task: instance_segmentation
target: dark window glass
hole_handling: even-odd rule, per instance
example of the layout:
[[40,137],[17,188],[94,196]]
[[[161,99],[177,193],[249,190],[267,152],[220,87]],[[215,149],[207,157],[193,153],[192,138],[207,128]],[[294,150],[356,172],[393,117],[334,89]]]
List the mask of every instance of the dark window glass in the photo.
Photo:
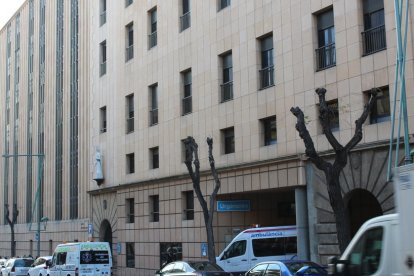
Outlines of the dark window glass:
[[259,264],[253,268],[248,272],[247,276],[263,276],[266,274],[264,274],[268,266],[268,264]]
[[126,222],[129,223],[134,223],[134,209],[135,205],[134,202],[134,198],[128,198],[130,199],[126,199]]
[[339,113],[338,104],[338,100],[327,101],[327,105],[330,111],[329,110],[330,122],[330,127],[332,131],[338,131],[339,129]]
[[132,94],[126,97],[126,133],[129,133],[134,131],[134,95]]
[[246,240],[240,240],[242,241],[237,241],[232,244],[224,254],[223,257],[226,259],[230,258],[244,255],[246,252]]
[[106,107],[101,107],[100,110],[100,132],[103,133],[107,131],[107,116]]
[[260,75],[260,87],[261,89],[274,85],[274,65],[273,36],[268,36],[260,40],[261,54],[261,70],[259,71]]
[[218,4],[219,4],[218,10],[220,10],[226,8],[228,6],[230,6],[231,2],[231,0],[218,0]]
[[149,38],[149,46],[148,48],[150,49],[155,46],[157,45],[157,11],[155,7],[153,10],[149,11],[149,20],[150,28],[149,33],[150,31]]
[[235,151],[235,141],[234,132],[234,128],[227,128],[229,129],[222,130],[224,145],[224,153],[227,154],[234,153]]
[[296,237],[284,237],[282,238],[255,239],[252,240],[253,250],[254,256],[258,257],[273,256],[277,256],[291,254],[297,254],[297,241]]
[[335,34],[334,21],[333,10],[329,10],[322,13],[317,16],[318,40],[318,49],[316,50],[317,64],[317,70],[321,70],[336,65],[335,38]]
[[154,169],[159,168],[159,148],[157,147],[150,149],[151,157],[151,165],[152,167],[150,168]]
[[363,40],[363,54],[366,55],[370,54],[386,49],[385,19],[384,12],[384,5],[382,0],[363,0],[364,26],[364,32],[362,32]]
[[367,231],[363,234],[354,246],[349,255],[349,269],[350,275],[371,275],[375,274],[379,267],[381,263],[381,255],[383,244],[383,230],[382,226],[377,228],[374,228]]
[[221,93],[222,91],[221,100],[222,102],[227,101],[233,99],[233,72],[232,55],[233,54],[229,53],[222,56],[223,71],[222,74],[223,79],[223,83],[221,86]]
[[183,97],[182,114],[184,115],[192,112],[192,80],[191,69],[187,71],[182,73],[183,81]]
[[88,251],[80,251],[80,264],[109,264],[109,255],[108,251],[94,251],[90,250]]
[[150,125],[153,125],[158,124],[158,98],[157,94],[158,90],[158,85],[156,84],[151,86],[150,87],[150,115],[149,113],[150,119]]
[[182,10],[183,14],[184,14],[188,13],[190,10],[190,5],[189,0],[182,0],[182,4],[183,12]]
[[132,23],[130,24],[126,27],[127,29],[127,46],[132,46],[134,44],[133,31],[133,25]]
[[[14,267],[29,267],[33,264],[34,260],[28,259],[16,259],[14,263]],[[66,257],[66,254],[65,255]]]
[[127,174],[131,174],[135,172],[135,166],[134,153],[131,153],[126,155],[127,163]]
[[157,195],[152,195],[154,196],[150,196],[150,207],[151,217],[150,215],[151,222],[158,222],[159,220],[159,196]]
[[264,132],[264,145],[266,146],[274,144],[276,144],[277,140],[277,134],[276,121],[276,117],[274,116],[268,118],[262,119],[263,128]]
[[187,220],[193,220],[194,218],[194,195],[193,191],[187,191],[183,193],[185,207],[184,205],[184,219]]
[[153,33],[157,31],[157,11],[155,8],[154,10],[150,12],[151,24],[151,33]]
[[[277,264],[269,264],[269,266],[268,266],[265,274],[263,275],[266,276],[281,276],[281,267]],[[297,271],[293,272],[296,273],[296,272]],[[322,275],[324,275],[323,273]]]
[[[373,106],[370,113],[370,123],[373,124],[382,122],[390,120],[390,106],[389,91],[388,87],[386,87],[381,89],[381,91],[377,92],[377,96],[376,101]],[[370,95],[372,94],[368,93],[369,97],[372,96]]]
[[216,264],[213,264],[209,262],[190,262],[188,263],[190,267],[197,271],[207,271],[205,272],[212,271],[210,272],[224,271],[221,267]]
[[127,242],[126,245],[126,267],[130,268],[134,268],[135,266],[135,247],[134,243],[130,242]]

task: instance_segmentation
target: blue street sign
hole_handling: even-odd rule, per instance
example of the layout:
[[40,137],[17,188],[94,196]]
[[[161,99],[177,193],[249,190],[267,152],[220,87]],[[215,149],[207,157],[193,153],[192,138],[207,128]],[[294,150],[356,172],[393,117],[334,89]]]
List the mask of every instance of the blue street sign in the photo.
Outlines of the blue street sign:
[[91,236],[93,235],[93,224],[88,224],[88,235]]
[[238,211],[241,212],[247,212],[251,210],[250,207],[250,200],[233,200],[229,201],[217,201],[217,211],[220,212]]
[[38,241],[39,239],[39,234],[37,231],[35,234],[35,241]]
[[207,243],[201,243],[201,256],[205,256],[203,257],[207,256],[208,248]]

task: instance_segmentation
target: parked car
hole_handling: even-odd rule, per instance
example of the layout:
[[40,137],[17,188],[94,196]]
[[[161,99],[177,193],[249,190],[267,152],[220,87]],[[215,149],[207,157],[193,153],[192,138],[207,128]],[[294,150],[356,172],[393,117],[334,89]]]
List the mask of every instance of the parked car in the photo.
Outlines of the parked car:
[[22,275],[27,276],[29,268],[33,264],[34,260],[31,258],[13,258],[8,260],[5,266],[5,268],[1,269],[1,276],[15,276]]
[[52,256],[41,256],[43,257],[38,257],[31,266],[31,267],[28,272],[28,275],[31,276],[44,276],[48,274],[47,271],[48,267],[46,263],[47,261],[52,259]]
[[313,262],[308,261],[292,260],[286,260],[284,261],[274,261],[262,262],[258,264],[249,270],[245,275],[246,276],[266,275],[269,276],[300,276],[304,275],[309,276],[324,276],[328,275],[327,271],[321,266]]
[[220,266],[211,263],[207,261],[177,261],[168,264],[160,270],[156,272],[155,276],[165,276],[169,275],[173,276],[232,276],[232,274],[223,270]]

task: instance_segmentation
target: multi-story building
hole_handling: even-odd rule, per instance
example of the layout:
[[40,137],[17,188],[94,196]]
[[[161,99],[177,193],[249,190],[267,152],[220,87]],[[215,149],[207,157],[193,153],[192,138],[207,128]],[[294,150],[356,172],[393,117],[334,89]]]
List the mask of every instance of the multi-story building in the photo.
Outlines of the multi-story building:
[[18,214],[15,224],[16,255],[37,255],[37,222],[42,218],[40,238],[40,254],[45,255],[51,254],[57,244],[65,241],[86,240],[90,209],[88,193],[90,179],[89,156],[89,60],[89,1],[66,1],[28,0],[19,9],[0,32],[0,92],[0,119],[2,133],[0,147],[2,155],[0,175],[1,182],[0,227],[0,256],[10,256],[11,238],[11,228],[7,225],[6,214],[13,221],[12,214]]
[[[78,43],[74,47],[69,3],[65,2],[61,19],[58,1],[33,0],[35,8],[34,57],[34,98],[40,95],[42,63],[47,77],[44,106],[38,99],[33,101],[33,152],[42,152],[38,144],[44,126],[50,128],[45,132],[44,215],[48,217],[47,235],[41,234],[43,248],[48,249],[48,242],[88,239],[87,224],[93,225],[91,237],[111,242],[118,275],[151,275],[160,267],[169,249],[178,258],[205,258],[201,248],[206,239],[203,216],[184,162],[184,139],[192,135],[198,143],[202,175],[202,188],[207,198],[214,187],[208,163],[206,137],[213,137],[213,152],[221,181],[214,227],[217,254],[241,230],[251,226],[298,225],[298,256],[325,263],[327,257],[338,253],[336,229],[323,174],[310,163],[304,154],[304,145],[295,128],[296,119],[290,112],[291,106],[300,106],[305,113],[307,126],[318,150],[326,159],[332,159],[333,153],[318,121],[318,99],[314,89],[325,86],[327,99],[333,111],[332,129],[339,142],[345,144],[352,136],[355,129],[354,121],[360,116],[373,88],[380,88],[381,92],[365,125],[363,140],[350,155],[348,164],[341,176],[343,194],[350,217],[352,233],[366,218],[394,211],[392,185],[385,180],[391,109],[394,103],[395,40],[394,9],[392,1],[350,0],[324,1],[282,0],[278,1],[224,0],[79,1]],[[16,110],[15,56],[14,37],[18,15],[0,33],[0,54],[11,59],[10,67],[4,61],[0,66],[1,86],[4,90],[0,116],[3,129],[11,129],[0,146],[4,153],[28,152],[30,133],[16,128],[31,129],[29,118],[19,125],[8,110]],[[77,64],[78,126],[78,204],[77,217],[71,216],[72,180],[71,143],[74,133],[71,127],[72,68]],[[8,200],[12,203],[13,169],[20,180],[16,187],[29,180],[25,163],[15,163],[10,159],[1,173]],[[413,89],[413,41],[410,35],[407,46],[406,75],[407,92]],[[18,240],[28,240],[27,223],[20,214],[18,220]],[[22,30],[29,29],[29,1],[20,9]],[[20,92],[19,114],[30,114],[31,101]],[[46,19],[42,37],[38,5],[46,2]],[[408,94],[408,109],[410,120],[414,115],[414,95]],[[18,194],[17,206],[26,212],[25,194]],[[29,81],[17,82],[18,91],[30,91]],[[40,45],[46,45],[45,62],[41,62]],[[23,140],[15,151],[14,132]],[[71,49],[77,51],[79,63],[71,59]],[[97,170],[102,166],[103,177],[95,181]],[[29,71],[22,64],[21,76],[30,76]],[[59,42],[59,26],[63,26],[63,42]],[[13,86],[9,89],[5,81],[10,74]],[[58,141],[63,123],[63,147]],[[58,87],[63,73],[63,95]],[[26,251],[30,243],[18,241],[25,246],[19,252]],[[3,242],[0,246],[5,253],[9,243]],[[5,51],[10,40],[13,50]],[[63,105],[63,118],[57,116]],[[410,124],[410,133],[414,133],[414,125]],[[21,38],[24,48],[29,43]],[[4,225],[2,233],[10,230]]]

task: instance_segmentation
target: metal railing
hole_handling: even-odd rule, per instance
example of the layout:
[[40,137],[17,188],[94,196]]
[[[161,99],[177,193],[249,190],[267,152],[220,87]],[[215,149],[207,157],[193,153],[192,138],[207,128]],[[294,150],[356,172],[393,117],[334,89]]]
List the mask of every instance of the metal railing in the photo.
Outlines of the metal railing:
[[188,12],[184,14],[180,17],[181,28],[181,32],[182,31],[190,27],[191,25],[191,16],[190,12]]
[[126,128],[127,126],[126,132],[129,133],[134,131],[134,117],[130,117],[132,118],[127,118],[126,121]]
[[331,43],[331,44],[326,45],[315,50],[316,53],[317,71],[323,70],[332,67],[336,65],[336,54],[335,43]]
[[100,65],[100,76],[102,76],[106,74],[106,60],[104,63],[103,61]]
[[367,55],[386,49],[386,40],[385,29],[385,25],[382,25],[377,27],[366,30],[365,31],[361,33],[363,40],[363,56]]
[[221,102],[223,102],[228,101],[233,99],[233,82],[231,81],[226,83],[225,83],[221,85]]
[[100,18],[100,26],[104,25],[106,22],[106,11],[102,12],[101,11]]
[[157,31],[154,32],[149,35],[149,39],[148,44],[149,42],[149,48],[151,48],[157,45]]
[[265,89],[263,88],[269,87],[274,85],[274,66],[268,66],[270,67],[263,68],[259,70],[260,78],[260,89]]
[[150,110],[150,125],[153,125],[158,124],[158,108]]
[[182,99],[182,114],[184,115],[192,112],[192,96],[187,96]]
[[126,53],[125,60],[128,61],[134,57],[134,50],[133,45],[131,45],[126,48]]

